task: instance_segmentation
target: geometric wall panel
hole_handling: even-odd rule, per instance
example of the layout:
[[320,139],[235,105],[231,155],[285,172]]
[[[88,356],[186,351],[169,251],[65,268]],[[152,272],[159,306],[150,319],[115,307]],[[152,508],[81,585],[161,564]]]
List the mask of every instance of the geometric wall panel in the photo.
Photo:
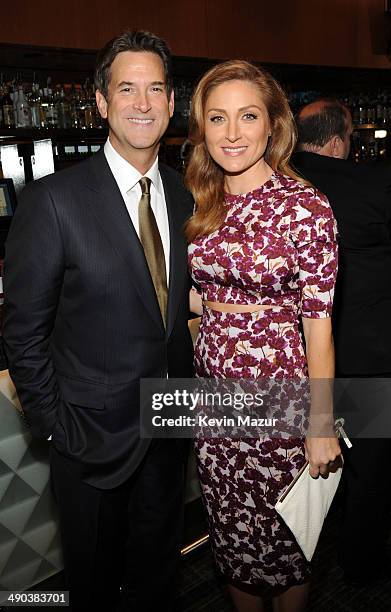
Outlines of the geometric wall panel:
[[[15,470],[17,469],[27,450],[30,441],[28,435],[22,431],[10,434],[6,438],[2,430],[1,434],[1,459],[10,469]],[[3,431],[3,423],[2,425],[2,429]]]
[[0,500],[3,497],[10,484],[10,483],[13,478],[13,473],[9,470],[7,473],[0,475]]
[[[45,558],[44,560],[43,558],[39,567],[36,571],[35,580],[36,583],[45,580],[61,569],[57,569],[58,565],[57,566],[51,563],[51,561]],[[60,560],[60,555],[59,558]]]
[[28,561],[24,559],[23,552],[20,557],[23,558],[23,563],[20,563],[11,570],[5,570],[2,576],[1,584],[2,586],[2,590],[18,590],[22,587],[18,586],[23,584],[31,585],[35,583],[35,578],[40,566],[40,561],[39,557],[35,556]]
[[63,568],[57,509],[50,488],[49,452],[49,442],[33,440],[17,408],[18,403],[7,371],[0,373],[0,590],[25,590],[58,572]]
[[33,530],[25,531],[21,538],[25,543],[31,547],[43,557],[44,557],[48,550],[48,543],[50,543],[55,535],[57,530],[57,524],[53,521],[50,522],[48,521]]
[[4,573],[4,569],[16,546],[18,542],[17,538],[14,537],[12,540],[8,539],[8,540],[1,543],[0,567],[0,575]]
[[[37,568],[41,560],[37,556],[35,552],[31,547],[20,540],[19,539],[16,546],[8,558],[7,563],[4,569],[4,575],[14,575],[22,571],[22,566],[32,566],[37,562]],[[19,563],[23,559],[23,564]]]
[[[11,541],[15,541],[15,535],[7,529],[0,522],[0,541],[2,544]],[[0,555],[0,560],[1,558],[1,553]]]
[[[13,477],[7,488],[5,490],[0,500],[0,515],[4,509],[9,509],[14,505],[18,505],[23,502],[30,500],[35,500],[39,497],[35,490],[22,478],[15,472],[10,471]],[[2,450],[0,441],[0,454]]]
[[17,537],[22,535],[26,524],[37,502],[37,497],[32,497],[29,499],[24,500],[17,504],[13,505],[0,511],[0,523]]
[[47,464],[41,463],[31,463],[30,465],[26,465],[23,467],[18,468],[17,473],[20,478],[29,483],[29,485],[36,493],[40,495],[49,481],[49,476],[47,468]]

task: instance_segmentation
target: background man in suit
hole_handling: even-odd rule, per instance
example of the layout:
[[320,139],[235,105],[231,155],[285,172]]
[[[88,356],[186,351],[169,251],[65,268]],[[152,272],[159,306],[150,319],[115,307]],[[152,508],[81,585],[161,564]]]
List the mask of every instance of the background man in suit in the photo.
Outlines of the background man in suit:
[[[333,312],[333,322],[336,356],[336,376],[353,378],[340,408],[347,410],[347,432],[359,432],[375,415],[375,397],[380,407],[389,406],[388,385],[375,379],[391,377],[391,204],[389,187],[391,182],[387,170],[383,165],[363,166],[348,160],[352,122],[349,110],[336,100],[320,100],[302,108],[297,117],[298,136],[297,151],[292,159],[293,166],[308,180],[328,197],[337,221],[339,236],[339,267]],[[391,439],[355,438],[352,449],[346,451],[344,473],[345,491],[343,517],[339,542],[340,562],[346,577],[352,584],[363,585],[380,576],[387,567],[386,547],[389,519],[390,480],[383,477],[382,466],[391,465]]]
[[96,70],[97,104],[102,117],[108,120],[110,134],[103,151],[81,164],[28,185],[22,195],[7,242],[5,268],[6,311],[4,333],[9,368],[34,437],[51,438],[51,470],[53,487],[59,506],[67,582],[74,610],[115,610],[120,587],[128,602],[124,608],[139,612],[171,609],[181,538],[184,456],[178,440],[140,440],[139,423],[139,379],[151,377],[190,377],[192,370],[192,345],[187,325],[189,285],[183,224],[192,211],[192,200],[176,171],[157,163],[158,148],[174,108],[170,52],[162,39],[141,31],[124,33],[104,46],[98,57]]

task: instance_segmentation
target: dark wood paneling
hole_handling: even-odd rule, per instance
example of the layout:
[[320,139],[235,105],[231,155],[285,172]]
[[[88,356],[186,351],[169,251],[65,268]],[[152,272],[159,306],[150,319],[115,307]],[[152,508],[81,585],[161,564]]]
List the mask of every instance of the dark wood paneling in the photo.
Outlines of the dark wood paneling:
[[110,38],[127,27],[148,29],[165,37],[176,55],[223,58],[244,57],[267,62],[345,66],[390,67],[386,52],[387,44],[391,34],[391,16],[384,13],[384,0],[240,0],[149,0],[143,3],[132,0],[96,0],[92,2],[85,0],[21,0],[8,4],[1,17],[2,42],[90,49],[99,48]]
[[318,0],[310,2],[303,0],[264,2],[257,0],[248,0],[239,4],[236,0],[211,0],[208,4],[208,47],[211,57],[246,57],[261,61],[271,62],[330,65],[356,65],[357,28],[357,0]]
[[21,0],[8,5],[1,18],[2,42],[90,49],[100,48],[105,42],[125,29],[147,29],[165,37],[176,55],[202,56],[206,54],[205,0],[150,0],[143,2],[120,0],[93,0],[67,0],[47,2],[47,0]]

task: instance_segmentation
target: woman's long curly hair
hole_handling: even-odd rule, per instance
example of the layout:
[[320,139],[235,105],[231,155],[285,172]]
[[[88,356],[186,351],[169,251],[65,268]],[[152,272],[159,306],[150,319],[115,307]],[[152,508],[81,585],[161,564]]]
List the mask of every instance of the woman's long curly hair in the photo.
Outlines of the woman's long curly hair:
[[245,81],[255,85],[268,112],[271,133],[264,158],[271,168],[305,183],[290,167],[288,162],[296,143],[296,128],[286,95],[277,81],[266,71],[244,60],[232,60],[217,65],[209,70],[202,78],[196,87],[192,100],[189,128],[189,138],[193,147],[185,175],[185,181],[196,202],[195,213],[188,222],[186,228],[186,235],[189,243],[198,236],[209,234],[218,229],[224,221],[226,213],[224,202],[224,171],[210,156],[205,143],[205,108],[208,97],[212,89],[228,81],[236,80]]

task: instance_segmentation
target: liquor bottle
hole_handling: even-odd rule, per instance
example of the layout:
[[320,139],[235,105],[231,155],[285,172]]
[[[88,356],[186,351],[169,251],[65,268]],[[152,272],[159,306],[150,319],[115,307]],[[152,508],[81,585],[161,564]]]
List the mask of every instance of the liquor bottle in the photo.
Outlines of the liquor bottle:
[[18,90],[16,84],[18,81],[18,74],[15,79],[12,82],[12,92],[10,88],[10,95],[12,99],[13,103],[14,120],[14,124],[16,128],[17,126],[17,120],[18,122],[17,115],[17,108],[18,94]]
[[26,128],[31,127],[31,113],[28,101],[25,95],[24,89],[21,83],[18,86],[18,91],[17,95],[16,106],[17,120],[16,127],[21,128]]
[[3,82],[1,77],[0,90],[0,129],[2,129],[4,124],[2,108],[3,92]]
[[47,120],[48,100],[48,91],[47,87],[44,87],[40,92],[41,104],[40,108],[41,108],[40,112],[41,118],[41,127],[47,128],[48,126]]
[[15,128],[14,109],[13,105],[13,101],[10,95],[9,87],[5,87],[4,90],[2,102],[3,117],[4,123],[4,127],[10,129]]
[[368,154],[368,158],[371,160],[376,160],[378,156],[378,150],[377,143],[374,137],[369,140],[367,148]]
[[53,96],[53,101],[55,108],[55,114],[57,119],[56,123],[56,127],[61,128],[62,128],[63,122],[62,113],[62,109],[60,105],[61,100],[60,99],[60,93],[61,85],[57,84],[54,89]]
[[373,124],[376,123],[376,100],[374,96],[375,95],[369,95],[367,98],[367,123]]
[[93,127],[97,128],[101,128],[102,126],[102,119],[98,110],[97,104],[96,103],[95,86],[96,85],[92,84],[91,93],[91,104],[93,120]]
[[76,83],[77,110],[79,129],[85,129],[86,127],[85,115],[86,99],[85,94],[81,85]]
[[51,84],[51,79],[52,78],[48,77],[47,82],[48,86],[47,87],[47,94],[46,98],[47,102],[46,111],[46,124],[48,128],[53,128],[57,127],[58,123],[57,110],[52,91]]
[[352,100],[352,111],[353,124],[355,125],[359,125],[360,121],[360,109],[358,99],[356,95]]
[[31,114],[31,124],[33,128],[38,128],[42,127],[41,124],[41,109],[40,111],[41,102],[39,90],[39,84],[34,82],[33,82],[32,86],[32,90],[29,98],[29,102]]
[[58,123],[58,127],[64,129],[68,129],[72,127],[71,110],[69,99],[65,93],[64,87],[58,86],[59,89],[58,94],[57,101]]
[[385,126],[388,122],[388,113],[387,100],[387,96],[386,92],[383,91],[381,98],[382,114],[382,119],[381,123]]
[[93,116],[91,101],[91,89],[89,84],[89,80],[87,77],[84,87],[84,95],[85,99],[84,112],[85,128],[89,129],[94,127]]
[[367,123],[367,109],[365,96],[362,94],[360,94],[359,99],[359,104],[358,102],[359,108],[359,122],[361,125]]
[[75,84],[73,83],[71,87],[69,99],[70,101],[71,123],[72,128],[78,128],[79,126],[78,107],[78,100],[76,88]]
[[376,113],[375,120],[376,124],[381,125],[383,122],[383,112],[382,95],[380,91],[379,91],[376,97]]

